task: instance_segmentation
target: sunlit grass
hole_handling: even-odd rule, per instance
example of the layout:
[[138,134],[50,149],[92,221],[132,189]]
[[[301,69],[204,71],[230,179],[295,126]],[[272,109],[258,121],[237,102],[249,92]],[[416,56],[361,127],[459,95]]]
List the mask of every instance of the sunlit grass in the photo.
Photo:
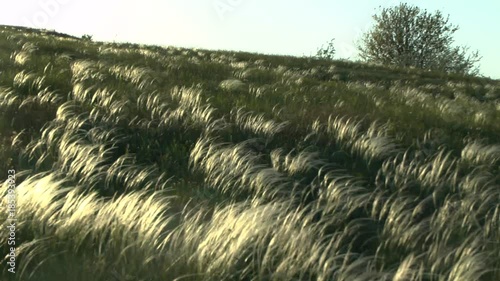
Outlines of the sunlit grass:
[[[482,78],[449,75],[350,62],[263,55],[248,53],[81,41],[75,38],[57,37],[53,33],[0,27],[0,146],[1,168],[17,170],[17,275],[11,275],[2,267],[1,279],[42,281],[47,280],[396,280],[466,280],[495,281],[500,279],[500,142],[499,81]],[[0,231],[1,253],[8,253],[6,227]],[[7,181],[2,185],[2,202],[6,200]],[[0,221],[7,222],[7,212],[0,212]]]

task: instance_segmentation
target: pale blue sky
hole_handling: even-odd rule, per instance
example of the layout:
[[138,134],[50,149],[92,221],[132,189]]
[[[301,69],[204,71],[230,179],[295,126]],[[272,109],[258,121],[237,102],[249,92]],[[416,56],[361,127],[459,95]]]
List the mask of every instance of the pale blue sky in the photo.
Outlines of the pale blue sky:
[[[310,55],[315,53],[317,48],[331,39],[335,38],[336,57],[356,59],[357,53],[354,44],[361,34],[370,28],[373,21],[371,16],[378,11],[378,7],[397,5],[401,0],[360,0],[356,1],[318,0],[303,1],[283,0],[145,0],[138,1],[96,0],[79,1],[75,0],[2,0],[0,4],[0,24],[17,25],[51,29],[78,36],[89,33],[95,40],[139,43],[211,49],[238,50],[271,54],[302,55]],[[455,33],[456,44],[470,46],[472,50],[478,50],[483,57],[480,63],[482,74],[500,80],[500,1],[496,0],[471,1],[459,0],[414,0],[405,2],[417,5],[430,11],[441,10],[445,15],[450,14],[450,21],[460,26],[460,30]]]

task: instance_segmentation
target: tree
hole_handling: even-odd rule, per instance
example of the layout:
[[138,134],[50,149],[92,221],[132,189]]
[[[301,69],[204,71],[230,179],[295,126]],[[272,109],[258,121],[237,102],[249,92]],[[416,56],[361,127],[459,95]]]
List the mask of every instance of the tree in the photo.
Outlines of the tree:
[[334,39],[331,39],[327,44],[327,46],[322,45],[322,47],[317,50],[316,57],[331,60],[333,60],[333,58],[335,54],[335,49],[333,43]]
[[421,10],[417,7],[403,3],[398,6],[382,9],[381,13],[373,16],[376,23],[372,29],[364,34],[358,47],[361,58],[366,61],[388,65],[394,65],[406,67],[414,67],[429,70],[436,70],[466,74],[478,74],[478,69],[475,65],[481,58],[477,51],[468,55],[468,47],[452,46],[454,41],[452,35],[458,30],[458,26],[449,24],[449,15],[445,18],[439,10],[433,14]]
[[92,41],[93,37],[93,36],[88,34],[84,34],[81,38],[82,40],[87,41]]

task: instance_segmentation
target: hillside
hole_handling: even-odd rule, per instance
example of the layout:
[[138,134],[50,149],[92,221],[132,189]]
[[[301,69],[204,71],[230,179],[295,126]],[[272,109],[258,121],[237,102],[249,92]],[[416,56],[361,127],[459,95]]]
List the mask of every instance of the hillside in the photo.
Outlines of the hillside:
[[[0,25],[0,154],[5,212],[0,212],[0,220],[7,225],[16,218],[15,232],[3,227],[0,232],[1,254],[16,257],[1,273],[2,279],[13,280],[415,280],[500,280],[500,81],[485,78],[393,68],[353,62],[223,51],[95,42],[53,32]],[[15,252],[8,244],[14,232]],[[15,185],[16,197],[9,195]],[[14,266],[16,273],[7,272]]]

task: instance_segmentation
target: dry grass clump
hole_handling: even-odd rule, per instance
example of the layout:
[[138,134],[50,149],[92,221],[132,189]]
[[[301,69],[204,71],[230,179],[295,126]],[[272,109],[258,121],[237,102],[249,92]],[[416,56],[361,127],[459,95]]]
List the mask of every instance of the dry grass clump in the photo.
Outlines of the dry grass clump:
[[23,66],[29,63],[32,59],[33,54],[38,50],[38,48],[35,44],[30,42],[25,42],[22,46],[20,51],[16,51],[11,54],[11,60],[12,60],[18,65]]
[[264,164],[261,164],[260,157],[247,147],[249,141],[243,142],[235,145],[215,143],[214,139],[206,138],[200,138],[191,152],[190,161],[194,168],[202,170],[206,176],[206,181],[211,185],[226,193],[237,195],[241,192],[249,191],[255,194],[259,197],[268,198],[273,198],[284,188],[288,185],[288,181],[286,177],[280,173]]
[[341,117],[334,117],[330,116],[325,127],[318,124],[313,124],[312,128],[318,133],[322,133],[318,130],[324,130],[326,134],[334,138],[338,145],[344,149],[348,149],[353,153],[362,157],[369,163],[375,160],[380,160],[397,155],[401,150],[395,140],[387,133],[390,129],[389,123],[380,125],[376,122],[372,123],[365,133],[362,130],[362,121],[357,121],[351,118]]
[[279,148],[271,151],[270,155],[273,167],[274,168],[281,171],[286,172],[291,175],[308,172],[310,170],[314,169],[318,170],[324,166],[328,163],[321,158],[318,152],[301,151],[295,155],[292,151],[285,155],[283,148]]
[[226,91],[233,92],[244,92],[248,90],[248,88],[247,84],[246,84],[240,80],[236,79],[226,79],[228,80],[223,80],[219,85],[220,88]]
[[171,91],[170,95],[174,100],[178,101],[180,106],[191,109],[197,106],[200,106],[202,102],[201,97],[202,92],[199,84],[198,87],[189,87],[191,88],[183,87],[174,87]]
[[474,141],[467,144],[463,149],[461,153],[461,158],[465,161],[469,161],[475,165],[484,165],[493,166],[499,162],[500,158],[500,145],[494,144],[496,145],[485,145],[478,141]]
[[140,90],[144,89],[144,88],[153,84],[155,80],[151,76],[152,71],[148,68],[144,67],[131,66],[125,65],[114,65],[109,68],[109,72],[117,78],[117,79],[127,81],[131,83],[135,86]]
[[[20,247],[18,253],[23,262],[18,274],[25,281],[37,276],[45,278],[51,274],[64,274],[79,273],[93,280],[108,280],[112,268],[128,268],[129,275],[142,271],[139,264],[146,266],[157,256],[156,248],[163,242],[165,230],[174,229],[170,222],[171,218],[165,216],[168,211],[168,202],[161,198],[157,194],[149,195],[143,192],[129,194],[107,202],[98,198],[97,193],[86,193],[80,188],[62,188],[64,180],[58,180],[60,175],[50,174],[29,178],[17,187],[17,217],[19,224],[18,232],[32,231],[32,242]],[[78,253],[92,253],[93,259],[74,259]],[[58,267],[57,263],[66,257],[68,262],[67,267]],[[108,267],[98,261],[115,261]],[[37,263],[42,257],[46,266],[42,267]],[[45,255],[46,251],[60,254],[49,256]],[[151,263],[148,268],[155,267]]]
[[231,115],[234,120],[235,124],[242,130],[256,135],[264,138],[270,140],[277,134],[285,130],[290,123],[286,121],[280,123],[273,120],[266,120],[263,114],[257,115],[252,112],[247,112],[242,108],[241,108],[231,110]]
[[102,73],[105,66],[102,62],[98,62],[90,60],[79,60],[72,63],[71,66],[72,76],[73,74],[72,80],[73,84],[75,84],[89,80],[102,81],[107,77]]
[[13,90],[8,88],[0,87],[0,107],[4,109],[18,108],[21,103],[21,97],[18,96]]

